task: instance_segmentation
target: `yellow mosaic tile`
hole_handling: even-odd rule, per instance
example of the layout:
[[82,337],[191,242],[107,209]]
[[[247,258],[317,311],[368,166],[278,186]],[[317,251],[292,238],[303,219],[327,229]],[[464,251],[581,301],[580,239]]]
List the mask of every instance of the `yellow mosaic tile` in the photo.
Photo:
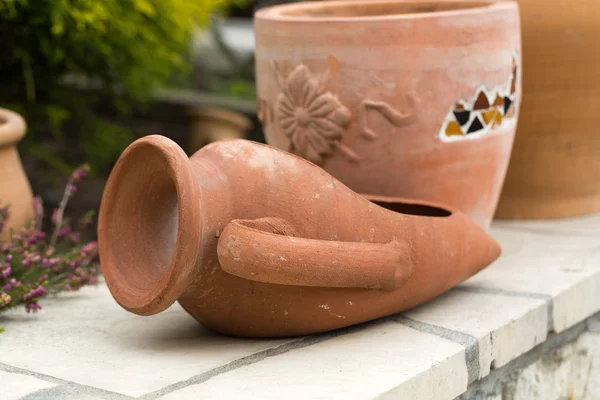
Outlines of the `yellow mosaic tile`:
[[447,126],[445,132],[446,136],[464,136],[464,134],[460,127],[458,123],[454,121],[450,121]]

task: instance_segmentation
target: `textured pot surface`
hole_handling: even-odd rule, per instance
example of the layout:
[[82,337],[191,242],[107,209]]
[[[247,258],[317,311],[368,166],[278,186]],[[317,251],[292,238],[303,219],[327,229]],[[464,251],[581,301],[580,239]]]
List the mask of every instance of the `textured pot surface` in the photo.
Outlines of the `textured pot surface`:
[[405,1],[357,0],[292,4],[262,9],[255,16],[257,81],[261,121],[269,143],[313,161],[358,193],[416,198],[446,203],[458,207],[483,227],[488,227],[496,208],[505,175],[513,141],[521,95],[520,74],[520,31],[518,5],[512,2],[464,1]]
[[0,205],[10,205],[10,216],[5,226],[0,239],[6,239],[9,235],[11,229],[18,229],[25,224],[27,220],[33,217],[33,197],[31,188],[28,180],[23,168],[16,146],[25,134],[26,126],[25,121],[17,114],[11,111],[0,108]]
[[221,141],[204,147],[189,159],[174,142],[159,136],[150,136],[135,142],[123,153],[111,174],[103,197],[99,220],[99,244],[104,276],[113,296],[124,308],[141,315],[154,314],[168,308],[176,299],[196,319],[216,331],[240,336],[291,336],[331,330],[398,312],[422,303],[442,293],[486,266],[501,254],[498,244],[463,213],[431,204],[403,202],[387,198],[365,199],[312,163],[272,147],[242,140]]
[[579,0],[575,2],[567,2],[556,0],[520,0],[523,25],[524,89],[525,93],[514,150],[497,216],[508,218],[555,218],[585,214],[600,210],[600,138],[596,125],[600,123],[600,76],[598,67],[600,62],[597,39],[600,35],[600,2],[593,0]]

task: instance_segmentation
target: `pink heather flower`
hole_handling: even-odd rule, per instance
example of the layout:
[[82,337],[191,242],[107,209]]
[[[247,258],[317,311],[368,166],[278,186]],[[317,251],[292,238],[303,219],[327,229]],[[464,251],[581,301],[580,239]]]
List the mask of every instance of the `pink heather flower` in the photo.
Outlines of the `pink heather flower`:
[[8,262],[12,261],[13,257],[12,254],[7,254],[9,255],[5,255],[7,256],[5,257],[7,261],[10,261]]
[[26,310],[29,314],[29,312],[34,312],[34,313],[41,309],[41,306],[36,302],[32,302],[34,303],[28,303],[26,306]]
[[69,240],[74,244],[78,244],[80,241],[80,233],[78,232],[74,232],[69,235]]
[[40,297],[44,296],[47,292],[45,288],[43,286],[39,286],[34,289],[30,290],[23,295],[23,300],[26,301]]
[[90,277],[88,281],[88,282],[90,285],[94,285],[98,283],[98,281],[96,277]]
[[65,237],[71,233],[72,231],[71,227],[67,225],[60,229],[58,236],[62,238],[63,237]]
[[87,177],[87,172],[90,168],[88,166],[84,166],[79,168],[74,171],[71,177],[73,181],[77,182]]
[[21,286],[21,282],[15,279],[16,278],[11,278],[9,282],[12,285],[16,287],[20,287]]
[[66,188],[66,194],[69,198],[73,196],[77,191],[77,187],[74,184],[70,183],[72,184],[68,184]]
[[11,296],[6,293],[0,293],[0,306],[6,306],[11,303],[12,299]]
[[41,198],[37,195],[33,200],[33,204],[35,221],[41,220],[43,216],[43,206]]
[[81,218],[78,223],[80,229],[85,230],[91,227],[93,223],[93,222],[91,217],[86,216],[86,217]]
[[60,260],[59,258],[55,257],[53,258],[44,258],[42,261],[42,268],[47,269],[52,267],[58,264]]
[[[4,279],[6,279],[12,274],[12,270],[11,267],[6,267],[0,272],[0,276]],[[13,279],[14,281],[14,277],[11,281],[11,284]]]
[[57,208],[56,207],[53,211],[51,219],[54,224],[56,224],[58,219],[59,213],[59,209]]
[[81,254],[84,256],[94,256],[96,255],[98,250],[98,246],[97,242],[90,242],[83,246],[81,250]]
[[4,285],[3,289],[4,291],[8,291],[12,290],[12,287],[10,283],[6,283],[8,284]]

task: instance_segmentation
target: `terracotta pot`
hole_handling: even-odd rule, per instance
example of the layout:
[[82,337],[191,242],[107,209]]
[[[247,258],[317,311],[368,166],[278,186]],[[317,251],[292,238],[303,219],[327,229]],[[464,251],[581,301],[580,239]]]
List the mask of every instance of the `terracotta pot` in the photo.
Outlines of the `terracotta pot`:
[[237,112],[219,108],[197,108],[192,111],[193,125],[189,144],[188,153],[192,154],[205,145],[214,141],[226,139],[245,138],[247,133],[252,127],[252,122],[245,116]]
[[372,202],[352,191],[314,164],[275,148],[244,140],[221,141],[206,146],[190,158],[173,142],[161,136],[150,136],[137,141],[124,152],[110,175],[102,201],[99,219],[100,254],[106,282],[117,302],[126,309],[139,315],[151,315],[166,309],[177,300],[196,319],[216,331],[239,336],[291,336],[331,330],[398,312],[425,302],[479,271],[500,255],[499,245],[460,211],[432,204],[404,202],[388,198],[373,198]]
[[7,239],[11,229],[17,229],[24,225],[27,220],[33,217],[33,197],[31,188],[28,180],[23,168],[16,146],[20,140],[24,137],[26,129],[26,124],[22,117],[11,111],[0,108],[0,205],[10,205],[10,215],[2,233],[0,239]]
[[521,96],[520,73],[520,34],[518,5],[512,2],[472,1],[400,1],[359,0],[292,4],[263,9],[255,16],[258,101],[268,143],[313,161],[359,193],[417,198],[450,204],[467,213],[482,227],[488,226],[496,209],[512,146]]
[[600,2],[593,0],[579,0],[575,2],[567,2],[556,0],[520,0],[523,21],[524,85],[525,95],[513,154],[497,215],[504,218],[553,218],[580,215],[600,210],[600,138],[596,127],[600,122],[600,77],[598,70],[600,59],[597,42],[600,32]]

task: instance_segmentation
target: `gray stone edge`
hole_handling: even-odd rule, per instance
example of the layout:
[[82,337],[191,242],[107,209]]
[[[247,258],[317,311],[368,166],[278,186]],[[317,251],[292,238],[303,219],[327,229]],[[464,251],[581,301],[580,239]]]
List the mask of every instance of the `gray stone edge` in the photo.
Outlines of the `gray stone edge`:
[[560,333],[551,333],[545,341],[524,354],[516,358],[509,363],[499,368],[494,370],[487,376],[472,384],[468,387],[466,392],[457,397],[456,400],[481,400],[500,395],[507,398],[513,398],[517,379],[522,370],[552,351],[576,340],[585,332],[600,333],[600,311],[585,320],[575,325]]

